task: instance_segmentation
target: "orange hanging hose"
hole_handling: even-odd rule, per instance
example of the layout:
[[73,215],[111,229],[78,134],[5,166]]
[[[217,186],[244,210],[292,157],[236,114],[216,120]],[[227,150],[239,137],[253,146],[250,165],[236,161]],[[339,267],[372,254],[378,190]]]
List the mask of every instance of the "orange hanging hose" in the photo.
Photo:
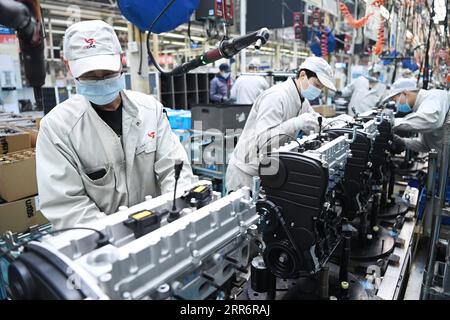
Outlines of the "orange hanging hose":
[[349,11],[347,7],[344,3],[340,2],[340,9],[343,15],[346,22],[354,28],[360,28],[366,24],[369,18],[372,14],[372,13],[369,14],[358,20],[355,20]]
[[378,32],[377,41],[374,49],[374,53],[377,55],[379,55],[383,52],[382,51],[384,44],[385,39],[384,36],[384,21],[383,17],[380,16],[380,23]]
[[375,0],[371,5],[376,7],[380,7],[380,6],[384,5],[384,0]]

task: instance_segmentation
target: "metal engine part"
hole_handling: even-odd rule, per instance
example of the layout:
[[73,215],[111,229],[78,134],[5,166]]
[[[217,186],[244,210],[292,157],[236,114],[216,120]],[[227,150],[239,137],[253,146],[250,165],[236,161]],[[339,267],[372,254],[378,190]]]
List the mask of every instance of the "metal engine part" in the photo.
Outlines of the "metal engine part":
[[[29,299],[168,299],[172,298],[191,299],[205,299],[221,290],[225,284],[233,279],[237,271],[249,263],[249,244],[251,237],[247,232],[248,228],[259,220],[254,201],[250,198],[250,189],[244,188],[219,199],[220,193],[213,192],[210,203],[199,208],[191,207],[184,208],[180,218],[170,223],[161,223],[161,227],[138,237],[125,223],[135,212],[146,211],[157,212],[170,205],[173,194],[166,194],[83,226],[100,231],[108,236],[109,243],[99,247],[96,241],[98,233],[88,230],[76,230],[66,231],[54,236],[46,236],[39,242],[31,242],[25,246],[25,251],[9,268],[10,285],[14,298]],[[211,183],[202,181],[184,190],[184,196],[190,190],[199,190],[199,186],[204,186]],[[183,192],[179,191],[177,201],[181,201]]]
[[[340,242],[341,232],[341,220],[339,206],[335,201],[334,190],[337,183],[342,179],[347,160],[351,156],[350,149],[351,140],[344,135],[328,141],[318,140],[318,135],[312,135],[302,139],[285,145],[265,156],[260,163],[260,169],[261,185],[264,191],[265,198],[258,202],[258,212],[263,217],[260,227],[266,247],[263,254],[265,263],[268,269],[279,278],[289,279],[318,272],[328,259]],[[317,147],[305,150],[312,140]]]

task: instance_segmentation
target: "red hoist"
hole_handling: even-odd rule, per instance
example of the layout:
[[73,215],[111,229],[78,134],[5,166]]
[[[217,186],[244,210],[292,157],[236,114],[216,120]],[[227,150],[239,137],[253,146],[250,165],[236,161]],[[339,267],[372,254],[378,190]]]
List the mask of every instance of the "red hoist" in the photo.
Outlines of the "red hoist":
[[326,30],[325,21],[325,16],[324,14],[323,19],[321,26],[321,49],[322,57],[323,59],[327,59],[328,55],[328,34]]
[[295,12],[293,13],[294,29],[295,39],[298,40],[302,39],[302,30],[303,26],[302,19],[302,13],[300,12]]
[[233,9],[233,0],[215,0],[214,3],[215,17],[222,20],[229,22],[229,21],[233,21],[234,14]]

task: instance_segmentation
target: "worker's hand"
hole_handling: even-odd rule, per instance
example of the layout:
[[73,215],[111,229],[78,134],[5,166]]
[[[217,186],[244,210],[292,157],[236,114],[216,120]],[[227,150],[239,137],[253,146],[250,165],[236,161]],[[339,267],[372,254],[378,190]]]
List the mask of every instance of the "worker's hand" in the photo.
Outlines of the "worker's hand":
[[319,125],[317,117],[312,114],[308,113],[303,113],[295,118],[295,125],[297,130],[301,130],[308,134],[312,131],[317,132],[319,131]]
[[394,134],[393,138],[393,142],[390,148],[390,152],[394,154],[398,154],[402,153],[405,149],[406,144],[405,143],[404,139],[399,136]]

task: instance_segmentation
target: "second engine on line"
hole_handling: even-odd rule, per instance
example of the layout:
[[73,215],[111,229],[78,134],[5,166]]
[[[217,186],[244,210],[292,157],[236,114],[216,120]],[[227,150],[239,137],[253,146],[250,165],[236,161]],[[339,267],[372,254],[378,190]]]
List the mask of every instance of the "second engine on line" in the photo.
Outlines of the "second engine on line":
[[288,279],[315,273],[323,266],[336,248],[340,241],[342,224],[341,205],[335,195],[334,189],[343,177],[348,159],[351,155],[348,135],[322,141],[319,135],[311,135],[297,142],[292,142],[266,155],[261,161],[259,171],[263,196],[257,205],[257,209],[262,218],[260,227],[265,245],[263,254],[265,263],[268,269],[279,278]]

